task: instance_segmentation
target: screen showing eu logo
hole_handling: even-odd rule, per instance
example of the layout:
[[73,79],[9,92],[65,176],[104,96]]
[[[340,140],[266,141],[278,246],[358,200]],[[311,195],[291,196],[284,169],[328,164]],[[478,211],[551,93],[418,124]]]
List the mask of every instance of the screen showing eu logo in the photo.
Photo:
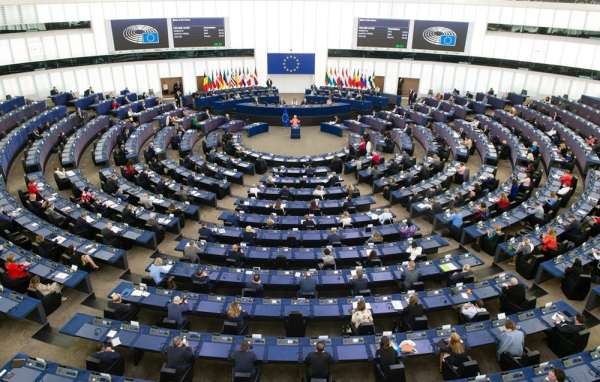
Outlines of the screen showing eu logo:
[[126,50],[148,49],[165,48],[169,47],[167,27],[166,19],[135,19],[131,20],[111,20],[111,27],[113,35],[113,40],[115,51]]

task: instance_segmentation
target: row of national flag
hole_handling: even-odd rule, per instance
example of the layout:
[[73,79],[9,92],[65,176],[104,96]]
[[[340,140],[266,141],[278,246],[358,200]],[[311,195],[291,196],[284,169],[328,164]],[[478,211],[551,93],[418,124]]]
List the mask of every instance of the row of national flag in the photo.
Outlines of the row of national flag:
[[325,79],[325,84],[328,86],[338,86],[362,89],[372,89],[376,87],[374,71],[362,70],[356,69],[352,70],[345,68],[334,68],[330,67],[326,68]]
[[235,69],[213,70],[207,74],[206,72],[204,73],[203,90],[206,91],[229,88],[244,87],[254,86],[258,85],[257,70],[251,71],[250,68]]

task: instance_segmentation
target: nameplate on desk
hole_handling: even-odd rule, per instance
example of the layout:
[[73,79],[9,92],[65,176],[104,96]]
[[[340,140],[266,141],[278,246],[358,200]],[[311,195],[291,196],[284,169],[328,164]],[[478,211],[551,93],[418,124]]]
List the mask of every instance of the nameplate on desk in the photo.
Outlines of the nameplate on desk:
[[510,381],[517,380],[524,378],[524,373],[520,371],[514,372],[510,371],[512,372],[501,373],[503,374],[501,376],[503,381],[506,382]]
[[216,334],[211,337],[211,341],[214,342],[228,343],[232,343],[233,341],[233,337],[229,336],[225,336]]
[[374,299],[375,302],[379,302],[390,301],[392,300],[392,296],[375,296]]
[[16,301],[23,301],[24,297],[13,291],[12,290],[9,296],[10,299]]
[[495,284],[500,284],[508,280],[509,278],[505,276],[501,277],[499,277],[494,279],[494,281],[497,283]]
[[600,358],[600,347],[599,347],[594,350],[590,351],[589,355],[590,353],[591,358],[596,359]]
[[428,337],[427,333],[425,332],[407,332],[406,335],[408,340],[415,340],[424,339]]
[[298,298],[300,299],[292,299],[291,302],[292,305],[310,305],[310,301],[306,299],[302,298]]
[[450,334],[455,332],[455,329],[453,328],[449,329],[437,329],[436,332],[437,336],[446,336],[450,335]]
[[382,272],[390,270],[388,269],[390,268],[383,266],[385,267],[376,267],[374,268],[374,272]]
[[320,305],[331,305],[339,303],[337,299],[320,299],[319,302]]
[[139,325],[132,325],[128,323],[122,323],[120,327],[120,330],[132,331],[133,332],[138,332],[140,328],[139,329]]
[[47,366],[46,362],[43,360],[36,359],[34,358],[29,358],[25,363],[27,367],[34,368],[40,370],[46,370]]
[[531,312],[524,312],[517,315],[518,319],[521,321],[529,319],[535,317],[535,313],[530,311]]
[[235,300],[236,302],[241,303],[248,303],[252,304],[253,303],[253,299],[249,297],[237,297]]
[[575,356],[577,357],[568,358],[570,357],[564,358],[563,358],[562,362],[565,367],[570,367],[579,364],[583,363],[583,360],[581,356]]
[[440,264],[444,264],[452,261],[454,260],[450,257],[451,258],[440,258],[439,261]]
[[329,275],[337,275],[341,274],[341,271],[339,270],[330,270],[326,271],[326,274]]
[[199,297],[199,295],[197,293],[185,292],[182,294],[182,298],[185,299],[198,299]]
[[281,304],[281,299],[263,299],[263,304],[267,304],[267,305],[271,304],[272,305]]
[[487,280],[483,280],[483,281],[474,282],[473,284],[474,288],[480,288],[478,287],[488,286],[489,284],[489,282]]
[[264,345],[266,344],[266,340],[263,338],[252,338],[250,342],[252,346],[253,345]]
[[225,301],[226,299],[227,298],[223,296],[219,296],[209,295],[208,297],[208,301]]
[[427,290],[427,296],[434,296],[443,294],[443,291],[440,289],[436,290]]
[[324,345],[330,345],[332,344],[331,339],[327,339],[311,338],[310,341],[311,346],[312,346],[316,345],[318,342],[322,342],[326,344]]
[[298,345],[298,340],[296,339],[290,339],[280,338],[278,339],[277,340],[277,345]]
[[470,332],[484,329],[485,327],[486,326],[482,323],[474,323],[465,325],[466,332]]
[[78,375],[78,371],[76,370],[71,369],[64,366],[58,366],[56,373],[57,375],[61,375],[66,376],[72,378],[76,378]]
[[180,332],[180,337],[183,338],[189,339],[196,340],[200,339],[200,334],[196,332],[191,332],[184,330]]
[[[211,265],[210,270],[215,271],[221,271],[221,267],[219,266],[212,266]],[[208,267],[207,268],[208,270]]]
[[157,288],[155,293],[161,295],[172,295],[172,290],[170,290],[166,289],[166,290],[161,288]]
[[149,334],[153,335],[157,335],[167,337],[170,335],[170,330],[168,329],[153,327],[152,327],[149,332]]
[[473,257],[470,253],[463,253],[465,254],[461,254],[458,256],[460,260],[461,259],[469,258]]
[[423,262],[419,262],[418,264],[420,267],[423,266],[428,266],[433,264],[433,262],[431,261],[421,261]]
[[548,307],[542,307],[541,309],[542,313],[546,314],[551,312],[557,310],[557,307],[554,305],[552,305]]
[[287,271],[279,270],[278,272],[277,270],[277,275],[282,276],[287,275],[291,275],[294,273],[291,271]]
[[547,362],[540,364],[533,368],[535,375],[544,375],[548,373],[549,371],[553,369],[553,368],[554,367]]
[[98,317],[97,317],[93,319],[93,324],[98,325],[106,326],[108,327],[112,325],[112,321]]
[[497,319],[492,321],[493,326],[496,327],[504,326],[506,321],[506,319]]
[[363,337],[354,337],[350,338],[343,338],[343,344],[346,345],[351,345],[362,344],[365,342]]

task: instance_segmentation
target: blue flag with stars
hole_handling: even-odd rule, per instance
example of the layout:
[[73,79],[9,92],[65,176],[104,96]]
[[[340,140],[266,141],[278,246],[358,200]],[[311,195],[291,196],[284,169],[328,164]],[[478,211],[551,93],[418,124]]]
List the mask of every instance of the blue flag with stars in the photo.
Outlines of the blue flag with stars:
[[289,123],[289,116],[287,111],[287,107],[285,107],[283,113],[282,118],[282,122],[286,128],[288,127]]
[[315,53],[267,53],[267,74],[315,74]]

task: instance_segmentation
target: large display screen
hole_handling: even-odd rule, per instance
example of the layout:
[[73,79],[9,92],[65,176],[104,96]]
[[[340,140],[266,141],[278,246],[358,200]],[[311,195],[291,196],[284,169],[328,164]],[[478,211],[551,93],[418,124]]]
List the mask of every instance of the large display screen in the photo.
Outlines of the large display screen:
[[171,18],[171,24],[174,48],[205,47],[222,47],[226,45],[225,40],[225,18]]
[[115,51],[132,50],[169,48],[169,42],[167,18],[159,18],[157,19],[139,19],[117,20],[110,20],[111,28]]
[[415,20],[414,24],[412,42],[412,49],[418,49],[442,51],[457,52],[464,52],[466,44],[469,27],[469,23],[465,22],[431,21],[419,20]]
[[410,20],[390,19],[381,19],[359,18],[358,23],[356,43],[356,47],[367,47],[390,48],[404,49],[408,47],[409,36]]

